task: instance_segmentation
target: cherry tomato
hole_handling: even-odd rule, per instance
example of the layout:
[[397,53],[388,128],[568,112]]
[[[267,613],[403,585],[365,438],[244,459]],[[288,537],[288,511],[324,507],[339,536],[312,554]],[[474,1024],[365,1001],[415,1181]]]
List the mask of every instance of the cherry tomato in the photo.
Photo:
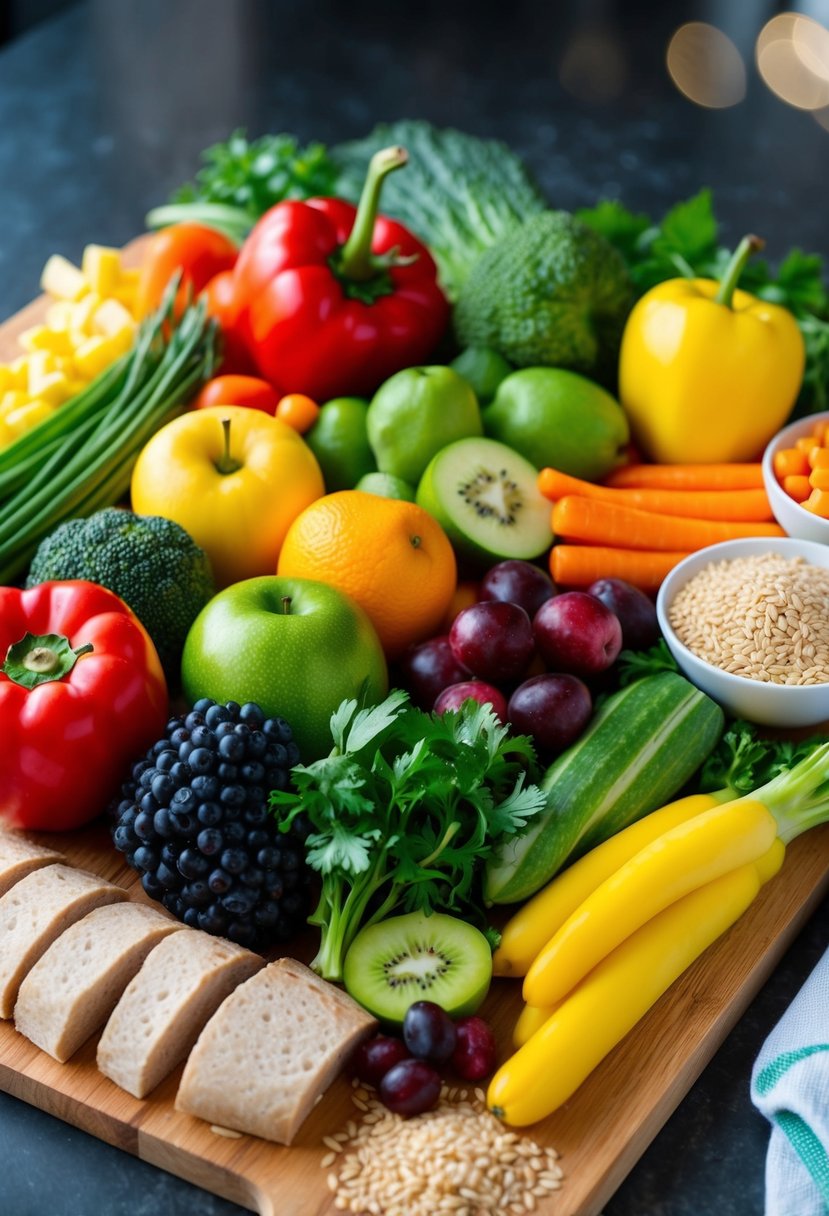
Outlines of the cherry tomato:
[[195,401],[193,408],[202,409],[218,405],[236,405],[259,410],[271,415],[275,414],[279,400],[278,395],[266,381],[251,376],[227,374],[213,378],[204,385]]
[[320,408],[316,402],[308,396],[298,393],[293,393],[282,397],[277,404],[276,417],[293,427],[298,433],[302,434],[309,430],[319,416]]
[[179,316],[183,311],[189,294],[194,297],[219,273],[231,269],[235,263],[238,251],[231,240],[215,230],[203,225],[189,222],[170,226],[155,233],[150,239],[142,261],[136,297],[136,314],[140,319],[158,307],[172,275],[181,270],[182,282],[176,297],[175,313]]

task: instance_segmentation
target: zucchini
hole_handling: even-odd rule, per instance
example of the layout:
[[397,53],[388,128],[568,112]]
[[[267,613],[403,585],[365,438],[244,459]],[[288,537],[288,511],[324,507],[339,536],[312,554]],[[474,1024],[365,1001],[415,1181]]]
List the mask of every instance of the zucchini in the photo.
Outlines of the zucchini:
[[486,902],[501,904],[522,901],[536,892],[565,865],[674,797],[706,759],[722,733],[725,715],[717,704],[678,673],[664,672],[645,677],[610,696],[598,711],[584,735],[549,767],[541,784],[548,793],[547,804],[524,835],[509,840],[487,863],[484,890]]

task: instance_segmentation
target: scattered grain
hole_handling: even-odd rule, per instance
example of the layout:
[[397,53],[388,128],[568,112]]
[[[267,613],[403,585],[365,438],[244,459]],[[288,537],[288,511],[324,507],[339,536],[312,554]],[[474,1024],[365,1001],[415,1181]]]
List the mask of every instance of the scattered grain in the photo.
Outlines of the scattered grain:
[[679,640],[700,658],[732,674],[767,683],[799,685],[829,682],[829,570],[810,564],[802,558],[789,558],[773,553],[707,564],[678,591],[667,612]]
[[211,1125],[210,1129],[213,1134],[227,1138],[237,1139],[238,1138],[242,1138],[242,1133],[235,1130],[217,1125]]
[[334,1192],[336,1209],[374,1216],[391,1216],[404,1210],[407,1216],[502,1216],[507,1212],[522,1216],[535,1211],[538,1201],[560,1186],[561,1173],[555,1152],[507,1130],[485,1107],[482,1089],[469,1098],[467,1091],[445,1087],[437,1109],[406,1121],[388,1111],[366,1091],[365,1101],[351,1096],[367,1108],[359,1123],[349,1120],[345,1132],[323,1138],[324,1145],[334,1150],[322,1159],[324,1169],[337,1160],[340,1172],[328,1174],[328,1184]]

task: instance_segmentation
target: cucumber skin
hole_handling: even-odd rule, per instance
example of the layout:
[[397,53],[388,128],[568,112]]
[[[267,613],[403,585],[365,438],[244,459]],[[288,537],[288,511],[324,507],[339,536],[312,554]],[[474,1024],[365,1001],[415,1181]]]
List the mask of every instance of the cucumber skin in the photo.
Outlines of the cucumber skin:
[[724,713],[716,703],[678,674],[666,672],[645,677],[612,695],[595,716],[586,733],[548,768],[541,785],[549,794],[546,808],[533,820],[530,831],[506,844],[487,864],[484,891],[487,903],[508,904],[526,900],[548,882],[562,867],[674,797],[712,751],[724,728]]

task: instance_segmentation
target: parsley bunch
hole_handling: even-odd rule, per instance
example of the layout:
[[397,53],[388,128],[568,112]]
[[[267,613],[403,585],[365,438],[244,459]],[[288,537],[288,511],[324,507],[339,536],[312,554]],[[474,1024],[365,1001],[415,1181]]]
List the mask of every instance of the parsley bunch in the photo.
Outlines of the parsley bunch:
[[719,792],[725,787],[734,798],[749,794],[792,769],[803,760],[812,755],[826,740],[818,737],[795,741],[762,737],[754,725],[743,720],[734,720],[704,764],[700,777],[699,788],[702,792]]
[[525,831],[529,819],[543,808],[547,796],[535,784],[526,784],[527,772],[536,773],[535,752],[527,736],[510,736],[489,707],[467,702],[456,714],[432,715],[410,706],[406,693],[394,690],[379,706],[361,710],[355,700],[344,701],[330,720],[334,747],[328,758],[292,769],[294,792],[272,792],[270,801],[284,832],[301,813],[313,826],[306,842],[308,864],[321,875],[321,897],[310,922],[321,928],[321,945],[312,967],[328,980],[341,980],[345,954],[359,930],[395,912],[446,910],[482,922],[478,880],[480,866],[502,841]]
[[[593,208],[578,212],[579,217],[612,243],[625,257],[633,284],[640,295],[666,279],[678,277],[721,278],[733,252],[720,244],[711,191],[705,188],[695,196],[674,206],[658,224],[645,214],[635,214],[616,201],[603,201]],[[751,258],[740,278],[740,288],[772,303],[786,306],[796,317],[806,346],[806,366],[801,405],[807,412],[829,409],[829,298],[823,280],[823,264],[820,256],[792,249],[774,272],[765,259]]]

